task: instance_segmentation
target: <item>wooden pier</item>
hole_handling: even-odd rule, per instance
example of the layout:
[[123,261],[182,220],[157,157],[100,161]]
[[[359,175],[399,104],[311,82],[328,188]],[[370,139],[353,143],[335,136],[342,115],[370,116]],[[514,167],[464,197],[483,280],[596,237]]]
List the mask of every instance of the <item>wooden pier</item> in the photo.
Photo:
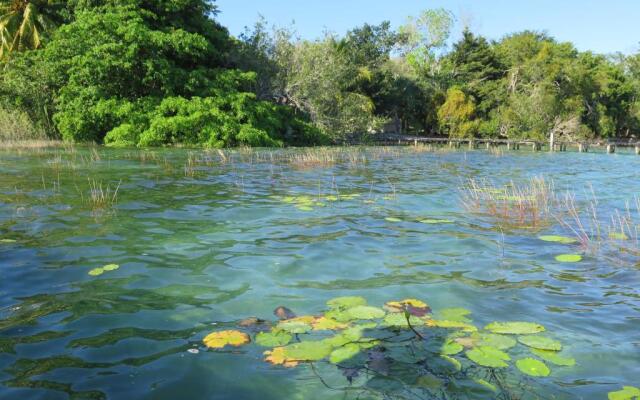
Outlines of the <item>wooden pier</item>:
[[640,141],[590,141],[578,142],[557,141],[552,144],[549,142],[542,142],[531,140],[518,140],[473,138],[461,139],[442,137],[429,137],[398,135],[385,135],[374,138],[374,143],[382,145],[413,145],[415,146],[428,144],[435,145],[447,146],[451,148],[464,148],[469,150],[498,148],[502,146],[509,150],[529,149],[532,151],[551,151],[564,152],[570,149],[579,152],[589,152],[593,150],[610,154],[615,153],[617,148],[633,148],[636,155],[640,155]]

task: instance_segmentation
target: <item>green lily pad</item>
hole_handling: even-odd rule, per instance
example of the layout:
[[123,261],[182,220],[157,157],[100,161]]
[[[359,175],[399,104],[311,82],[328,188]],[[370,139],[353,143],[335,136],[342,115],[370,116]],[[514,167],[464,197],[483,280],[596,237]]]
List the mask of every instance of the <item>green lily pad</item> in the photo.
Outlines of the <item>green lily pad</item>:
[[531,358],[524,358],[516,361],[516,365],[519,370],[524,374],[536,377],[544,377],[550,375],[550,369],[542,362],[538,360]]
[[418,377],[416,381],[416,386],[422,387],[433,390],[438,390],[443,386],[444,382],[439,378],[431,374],[423,375]]
[[313,211],[313,207],[303,205],[299,205],[295,207],[301,211],[310,212],[308,211]]
[[398,218],[394,217],[387,217],[384,219],[388,222],[392,222],[396,223],[398,222],[402,222],[402,220]]
[[104,266],[101,268],[105,271],[111,271],[119,269],[119,265],[115,264],[109,264]]
[[347,296],[343,297],[339,297],[331,299],[327,301],[327,305],[331,308],[340,308],[344,309],[351,308],[357,306],[366,305],[367,302],[365,298],[358,296]]
[[503,335],[490,333],[481,333],[479,336],[480,339],[478,343],[479,345],[486,346],[494,347],[501,350],[505,350],[509,349],[513,347],[517,344],[516,340],[511,337]]
[[353,343],[349,343],[344,346],[332,351],[329,357],[329,361],[334,364],[338,364],[352,358],[360,352],[360,345]]
[[523,344],[529,347],[541,350],[561,351],[562,347],[560,342],[543,336],[533,335],[527,335],[518,337],[518,341]]
[[289,333],[285,331],[277,330],[278,331],[266,332],[261,332],[256,335],[255,339],[255,343],[261,346],[266,347],[274,347],[283,346],[289,343],[293,336]]
[[519,335],[528,334],[533,334],[541,332],[545,330],[544,326],[536,323],[526,322],[493,322],[485,327],[485,329],[499,334],[515,334]]
[[[407,328],[409,327],[408,323],[404,313],[388,313],[384,318],[382,322],[382,326]],[[409,317],[409,323],[413,326],[419,326],[424,325],[424,321],[418,317],[411,315]]]
[[97,267],[99,268],[95,268],[89,271],[88,274],[91,276],[97,276],[101,275],[106,271],[101,267]]
[[640,389],[636,387],[630,386],[624,386],[622,390],[617,391],[608,393],[608,400],[636,400],[640,399]]
[[446,320],[428,320],[427,325],[441,328],[450,329],[460,329],[467,332],[475,332],[479,329],[473,325],[469,324],[465,322]]
[[497,392],[498,390],[496,386],[485,380],[484,379],[476,378],[474,381],[485,388],[493,392]]
[[541,240],[549,242],[554,242],[564,244],[572,244],[577,242],[577,240],[572,238],[568,237],[553,235],[544,235],[537,237]]
[[608,235],[610,239],[615,240],[627,240],[629,239],[627,235],[625,233],[621,232],[612,232]]
[[454,355],[459,353],[464,350],[464,347],[460,344],[454,341],[448,341],[441,347],[440,352],[443,355]]
[[460,322],[469,323],[472,321],[466,316],[471,314],[471,311],[463,308],[446,308],[439,311],[438,316],[440,319],[445,320]]
[[0,239],[0,243],[5,243],[7,244],[14,243],[18,242],[14,239],[3,238],[5,239]]
[[365,306],[363,305],[350,308],[345,311],[351,318],[351,320],[365,320],[376,319],[381,318],[385,316],[385,311],[379,308],[370,306]]
[[441,355],[440,358],[441,359],[446,361],[448,365],[449,365],[456,371],[461,371],[462,367],[461,362],[456,359],[452,357],[445,355]]
[[329,356],[333,349],[330,343],[323,341],[303,341],[305,342],[296,343],[288,345],[283,348],[283,353],[285,358],[292,361],[317,361]]
[[533,354],[541,358],[546,361],[559,366],[573,366],[576,364],[576,360],[573,358],[560,356],[557,351],[543,350],[532,348],[531,351]]
[[289,321],[285,320],[277,324],[277,329],[291,333],[300,334],[308,332],[312,329],[312,325],[303,321],[295,321],[297,320]]
[[445,219],[423,219],[419,222],[426,224],[448,224],[453,223],[453,221]]
[[569,263],[573,263],[578,262],[582,260],[582,256],[578,254],[562,254],[555,257],[555,260],[559,262]]
[[511,360],[508,354],[496,348],[488,346],[480,346],[470,350],[465,353],[470,360],[481,366],[493,368],[505,368],[509,365],[504,361]]

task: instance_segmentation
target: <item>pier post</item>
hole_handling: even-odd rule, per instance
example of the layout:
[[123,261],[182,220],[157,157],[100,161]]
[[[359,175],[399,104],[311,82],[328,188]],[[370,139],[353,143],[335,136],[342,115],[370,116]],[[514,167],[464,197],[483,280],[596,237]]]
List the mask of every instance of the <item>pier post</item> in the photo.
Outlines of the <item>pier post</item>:
[[490,141],[487,141],[486,144],[486,149],[489,150],[491,145]]
[[607,144],[606,151],[608,154],[612,154],[615,153],[615,145],[613,144]]
[[508,141],[507,144],[507,150],[511,150],[512,148],[512,142]]
[[475,148],[475,141],[471,139],[469,141],[469,148],[470,150]]
[[418,145],[418,140],[416,139],[414,139],[414,147],[417,147]]
[[636,144],[635,149],[635,153],[636,155],[640,155],[640,144]]

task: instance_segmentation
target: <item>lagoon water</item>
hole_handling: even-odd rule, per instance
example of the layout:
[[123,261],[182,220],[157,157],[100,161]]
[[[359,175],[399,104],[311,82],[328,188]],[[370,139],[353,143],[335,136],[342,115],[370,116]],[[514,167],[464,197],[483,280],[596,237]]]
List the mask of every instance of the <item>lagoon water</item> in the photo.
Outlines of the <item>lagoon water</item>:
[[[303,167],[279,161],[302,150],[233,151],[223,163],[218,154],[181,149],[149,151],[76,148],[0,153],[0,257],[0,399],[297,399],[426,398],[400,388],[363,391],[344,389],[350,385],[335,367],[325,362],[286,369],[263,362],[263,349],[253,345],[213,351],[202,346],[202,337],[215,330],[236,328],[237,321],[250,316],[273,320],[275,307],[284,305],[300,315],[322,313],[327,300],[337,296],[362,296],[377,307],[393,299],[414,298],[425,300],[434,310],[460,306],[471,311],[474,324],[481,327],[493,321],[531,321],[544,325],[550,336],[564,343],[564,351],[578,361],[575,367],[553,367],[549,378],[522,378],[541,392],[526,392],[524,398],[602,399],[624,385],[640,385],[640,266],[586,253],[580,263],[559,263],[555,255],[582,251],[579,246],[544,242],[536,237],[541,234],[569,234],[555,222],[541,231],[498,229],[491,220],[462,207],[459,188],[470,178],[489,179],[497,184],[522,183],[537,175],[553,180],[556,191],[572,190],[581,205],[594,191],[603,210],[623,208],[640,190],[640,157],[630,154],[602,154],[506,152],[502,155],[483,151],[421,152],[406,150],[357,149],[367,162],[340,161],[331,166]],[[100,210],[89,201],[93,183],[112,190],[119,184],[116,204]],[[88,271],[114,262],[119,268],[93,277]],[[495,397],[476,393],[450,398]],[[424,219],[448,220],[437,224],[419,223]]]

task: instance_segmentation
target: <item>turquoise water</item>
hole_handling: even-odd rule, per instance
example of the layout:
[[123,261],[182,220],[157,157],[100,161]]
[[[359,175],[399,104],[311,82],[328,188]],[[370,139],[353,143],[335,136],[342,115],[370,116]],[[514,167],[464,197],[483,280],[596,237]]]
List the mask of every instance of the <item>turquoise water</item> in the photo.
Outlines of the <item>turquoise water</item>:
[[[357,149],[362,161],[339,160],[333,165],[302,167],[283,160],[301,150],[233,152],[223,162],[217,152],[205,153],[180,149],[149,152],[101,149],[0,152],[0,239],[9,239],[0,244],[0,399],[112,398],[117,399],[266,399],[383,398],[392,394],[343,390],[349,383],[327,362],[284,369],[264,362],[261,348],[250,346],[212,351],[201,346],[203,336],[215,330],[236,328],[237,321],[252,316],[274,321],[273,310],[282,304],[300,315],[322,313],[327,300],[337,296],[364,296],[373,306],[404,297],[423,299],[434,309],[465,307],[478,327],[494,321],[531,321],[543,324],[577,362],[576,367],[554,367],[551,377],[534,379],[542,398],[597,399],[624,385],[640,385],[640,273],[637,263],[615,263],[610,258],[587,253],[580,263],[566,264],[555,261],[556,254],[581,251],[580,247],[539,241],[538,234],[568,234],[556,222],[538,232],[517,229],[501,230],[487,218],[463,208],[459,189],[468,178],[523,183],[535,175],[553,179],[556,191],[574,190],[579,203],[595,193],[603,211],[624,207],[640,190],[640,157],[629,154],[602,154],[506,152],[502,155],[485,152],[416,152],[409,149]],[[106,207],[94,206],[89,199],[94,184],[110,190]],[[95,277],[88,274],[91,269],[115,262],[120,268]],[[305,195],[321,203],[305,207],[290,200]],[[417,222],[425,218],[451,220],[440,225]],[[395,395],[416,399],[410,392],[395,391]],[[336,201],[326,199],[337,194],[345,196]]]

